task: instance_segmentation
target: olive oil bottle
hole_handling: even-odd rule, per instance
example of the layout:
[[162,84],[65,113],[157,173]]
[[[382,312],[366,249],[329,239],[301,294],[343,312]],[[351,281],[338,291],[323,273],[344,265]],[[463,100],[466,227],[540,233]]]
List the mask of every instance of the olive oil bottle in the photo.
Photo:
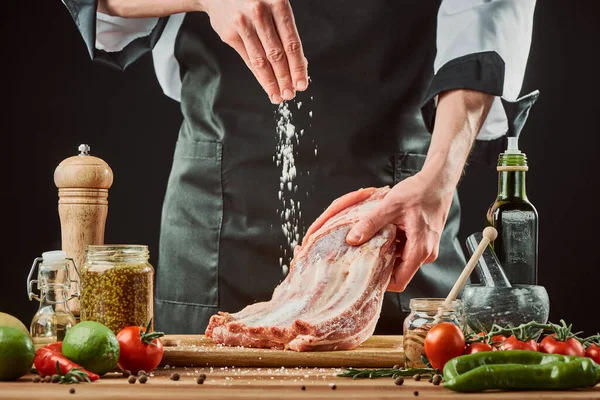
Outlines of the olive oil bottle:
[[492,246],[511,284],[537,284],[538,262],[538,212],[527,196],[526,189],[526,174],[528,167],[526,154],[518,150],[518,137],[508,137],[508,143],[507,150],[499,155],[497,166],[498,176],[498,193],[495,201],[487,211],[487,224],[493,226],[498,232],[497,238],[493,241]]

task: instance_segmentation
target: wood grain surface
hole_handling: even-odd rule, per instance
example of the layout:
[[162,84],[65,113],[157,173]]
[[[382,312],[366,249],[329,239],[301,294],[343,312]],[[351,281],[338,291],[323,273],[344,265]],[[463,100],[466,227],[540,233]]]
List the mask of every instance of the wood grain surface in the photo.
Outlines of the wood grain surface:
[[[434,386],[425,380],[415,381],[409,378],[400,386],[395,385],[391,378],[368,379],[355,380],[337,377],[342,370],[334,368],[211,368],[197,368],[157,369],[145,384],[130,384],[119,373],[110,373],[95,383],[70,385],[31,382],[31,376],[26,376],[15,382],[0,382],[0,399],[28,400],[33,399],[55,400],[74,399],[118,399],[137,400],[170,399],[174,400],[201,399],[370,399],[376,400],[385,399],[415,398],[434,399],[480,399],[498,400],[537,399],[600,399],[600,386],[585,390],[553,392],[494,392],[478,394],[465,394],[453,392],[440,386]],[[198,385],[195,379],[201,373],[208,375],[203,385]],[[168,378],[175,371],[182,375],[178,381],[173,381]],[[71,388],[75,388],[75,393],[68,393]],[[413,393],[418,392],[418,397]]]
[[196,366],[239,367],[389,367],[396,365],[403,365],[402,336],[373,336],[356,349],[347,351],[307,352],[297,352],[289,350],[278,350],[223,346],[215,344],[211,339],[201,335],[168,335],[164,337],[165,349],[162,365],[182,367]]

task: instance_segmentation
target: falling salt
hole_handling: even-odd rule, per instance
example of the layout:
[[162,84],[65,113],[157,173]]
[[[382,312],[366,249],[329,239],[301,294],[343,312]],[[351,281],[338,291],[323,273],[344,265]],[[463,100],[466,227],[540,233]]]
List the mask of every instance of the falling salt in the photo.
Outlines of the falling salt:
[[[299,242],[300,236],[300,230],[299,209],[295,204],[292,193],[297,191],[297,185],[295,185],[295,180],[297,176],[294,155],[297,151],[297,147],[299,143],[299,138],[292,120],[292,115],[288,101],[284,102],[278,106],[276,115],[277,127],[276,129],[278,141],[276,147],[275,163],[281,170],[279,190],[278,197],[281,203],[281,209],[277,211],[282,220],[282,230],[288,246],[284,251],[284,257],[280,258],[280,266],[284,275],[287,275],[289,270],[288,261],[288,254],[293,254],[293,250]],[[298,110],[301,106],[301,102],[297,104]]]

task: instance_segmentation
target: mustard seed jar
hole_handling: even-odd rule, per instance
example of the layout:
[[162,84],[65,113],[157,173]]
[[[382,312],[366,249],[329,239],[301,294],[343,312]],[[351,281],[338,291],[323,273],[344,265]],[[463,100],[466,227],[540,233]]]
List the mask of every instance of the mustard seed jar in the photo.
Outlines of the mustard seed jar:
[[443,298],[414,298],[410,300],[409,306],[411,311],[404,321],[403,330],[403,348],[405,356],[404,364],[406,368],[422,368],[426,366],[423,361],[424,351],[424,342],[427,332],[436,324],[440,322],[452,322],[462,328],[465,325],[462,317],[462,304],[460,300],[455,300],[447,304]]
[[153,317],[153,291],[154,269],[149,262],[149,252],[147,246],[141,245],[89,245],[86,249],[86,260],[80,271],[81,277],[81,310],[80,317],[81,321],[94,321],[102,323],[116,333],[128,326],[146,326]]

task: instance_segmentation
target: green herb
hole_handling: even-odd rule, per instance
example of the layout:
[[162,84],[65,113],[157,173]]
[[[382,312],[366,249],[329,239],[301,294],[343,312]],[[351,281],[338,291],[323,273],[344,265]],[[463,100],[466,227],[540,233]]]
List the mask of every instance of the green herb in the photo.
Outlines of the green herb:
[[74,368],[70,370],[65,374],[63,374],[58,361],[56,363],[56,367],[59,377],[59,382],[57,383],[64,384],[68,384],[84,382],[91,382],[89,377],[86,372],[85,372],[79,368]]
[[411,377],[417,374],[423,375],[434,374],[437,370],[430,368],[419,368],[399,369],[395,368],[373,369],[365,369],[345,368],[346,372],[336,375],[339,377],[350,377],[353,379],[369,378],[370,379],[376,378],[391,377],[394,379],[401,376],[404,377]]

